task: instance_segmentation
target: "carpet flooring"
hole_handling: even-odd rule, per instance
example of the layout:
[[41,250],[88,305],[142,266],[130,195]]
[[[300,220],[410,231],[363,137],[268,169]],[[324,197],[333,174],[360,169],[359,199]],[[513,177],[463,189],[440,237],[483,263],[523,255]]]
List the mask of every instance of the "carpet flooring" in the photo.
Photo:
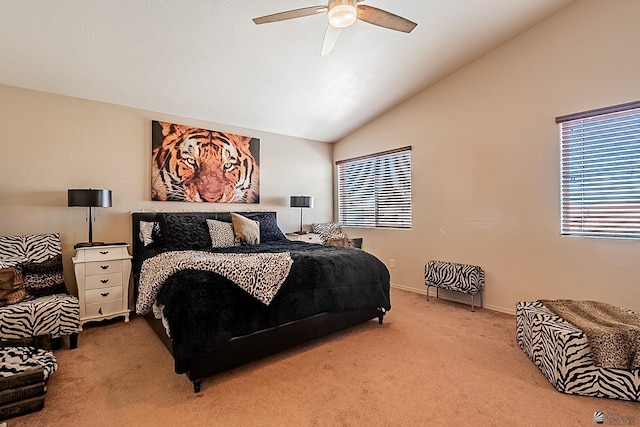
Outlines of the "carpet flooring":
[[79,337],[79,348],[56,350],[59,369],[49,380],[44,410],[7,420],[7,426],[444,426],[594,426],[594,412],[604,412],[605,424],[620,420],[640,425],[640,403],[561,394],[557,391],[519,348],[515,340],[515,317],[484,309],[471,312],[469,306],[405,291],[392,288],[392,309],[381,326],[373,320],[236,369],[205,379],[200,393],[194,393],[187,376],[174,374],[172,357],[143,319],[133,316],[131,322],[114,321],[87,325]]

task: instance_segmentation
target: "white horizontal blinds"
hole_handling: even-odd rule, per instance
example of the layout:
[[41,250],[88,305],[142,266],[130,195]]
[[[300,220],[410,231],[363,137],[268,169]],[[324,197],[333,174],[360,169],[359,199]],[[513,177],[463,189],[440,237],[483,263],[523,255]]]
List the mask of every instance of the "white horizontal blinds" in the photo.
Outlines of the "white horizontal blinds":
[[640,103],[625,104],[625,109],[617,112],[613,106],[603,110],[615,112],[594,111],[592,115],[576,114],[576,118],[564,120],[560,118],[556,119],[561,124],[561,233],[565,235],[593,237],[640,238]]
[[411,147],[404,147],[399,149],[337,162],[338,168],[338,209],[339,221],[343,226],[358,227],[378,227],[411,228]]

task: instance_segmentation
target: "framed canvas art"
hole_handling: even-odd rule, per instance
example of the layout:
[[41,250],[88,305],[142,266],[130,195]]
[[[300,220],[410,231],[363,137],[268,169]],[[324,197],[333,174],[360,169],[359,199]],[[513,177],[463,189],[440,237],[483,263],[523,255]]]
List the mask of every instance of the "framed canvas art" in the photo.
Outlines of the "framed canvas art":
[[151,190],[151,198],[155,201],[171,201],[229,203],[259,203],[259,151],[260,139],[159,121],[152,121]]

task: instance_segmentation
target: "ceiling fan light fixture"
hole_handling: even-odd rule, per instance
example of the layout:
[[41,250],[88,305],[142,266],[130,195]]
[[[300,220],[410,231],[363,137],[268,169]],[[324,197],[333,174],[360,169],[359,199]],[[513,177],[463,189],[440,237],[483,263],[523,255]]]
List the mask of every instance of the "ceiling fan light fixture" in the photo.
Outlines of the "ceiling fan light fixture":
[[356,0],[334,0],[329,3],[327,15],[330,25],[336,28],[345,28],[354,24],[357,19],[357,11]]

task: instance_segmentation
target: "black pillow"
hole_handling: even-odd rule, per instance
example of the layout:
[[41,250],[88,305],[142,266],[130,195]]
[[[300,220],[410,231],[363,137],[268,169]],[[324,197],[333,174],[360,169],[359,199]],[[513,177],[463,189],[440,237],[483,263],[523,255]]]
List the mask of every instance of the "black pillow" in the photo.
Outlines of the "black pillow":
[[210,237],[209,230],[204,217],[196,215],[161,214],[159,222],[160,224],[160,233],[162,237],[162,241],[167,247],[178,250],[197,249],[201,249],[210,248],[212,244]]
[[287,239],[277,224],[276,212],[238,212],[239,214],[248,218],[260,222],[260,242],[262,243],[272,241],[286,241]]

